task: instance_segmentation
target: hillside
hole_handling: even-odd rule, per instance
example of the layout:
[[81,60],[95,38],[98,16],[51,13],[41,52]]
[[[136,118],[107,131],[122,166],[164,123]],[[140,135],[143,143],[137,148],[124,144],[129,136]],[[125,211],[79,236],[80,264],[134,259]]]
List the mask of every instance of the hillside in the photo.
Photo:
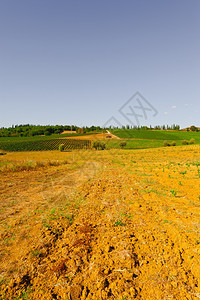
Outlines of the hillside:
[[143,130],[125,129],[115,129],[110,131],[117,136],[121,138],[141,139],[160,140],[187,140],[193,138],[197,141],[200,141],[200,132],[192,132],[176,131],[168,130],[170,131],[164,130]]

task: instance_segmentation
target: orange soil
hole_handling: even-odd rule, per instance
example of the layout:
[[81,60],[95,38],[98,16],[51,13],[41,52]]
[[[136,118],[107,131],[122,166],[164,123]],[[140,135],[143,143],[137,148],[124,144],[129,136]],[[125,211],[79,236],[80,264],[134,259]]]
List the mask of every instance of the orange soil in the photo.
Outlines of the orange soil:
[[[131,151],[123,150],[113,151],[76,151],[73,162],[72,153],[33,153],[34,159],[40,158],[63,160],[68,158],[68,164],[55,167],[46,167],[33,171],[14,172],[10,171],[0,175],[1,183],[1,278],[0,299],[105,299],[200,299],[200,267],[199,262],[200,248],[199,225],[200,203],[200,182],[197,162],[200,162],[199,146],[179,147]],[[8,154],[2,160],[21,161],[22,155],[31,160],[31,153]]]
[[60,134],[67,134],[76,133],[76,131],[70,131],[72,130],[68,131],[64,131]]
[[[91,140],[100,140],[107,139],[105,140],[114,139],[119,139],[119,138],[112,134],[104,133],[98,133],[100,134],[84,135],[80,136],[64,137],[67,139],[71,138],[72,139],[79,139],[84,140],[82,139]],[[107,138],[107,136],[110,136],[110,138]]]

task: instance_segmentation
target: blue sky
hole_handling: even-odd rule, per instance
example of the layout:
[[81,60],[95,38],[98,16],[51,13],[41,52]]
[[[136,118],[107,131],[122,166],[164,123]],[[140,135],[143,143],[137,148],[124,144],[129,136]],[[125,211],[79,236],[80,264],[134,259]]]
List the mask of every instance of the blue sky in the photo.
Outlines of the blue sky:
[[176,123],[184,127],[194,124],[200,126],[200,18],[200,0],[170,0],[166,1],[156,0],[133,0],[129,1],[109,0],[96,1],[92,0],[75,0],[71,1],[63,0],[0,0],[0,127],[16,124],[75,124],[79,126],[92,125],[104,125],[112,116],[122,124],[128,123],[119,111],[126,101],[138,91],[159,112],[154,116],[150,111],[146,119],[140,118],[140,125],[172,124]]

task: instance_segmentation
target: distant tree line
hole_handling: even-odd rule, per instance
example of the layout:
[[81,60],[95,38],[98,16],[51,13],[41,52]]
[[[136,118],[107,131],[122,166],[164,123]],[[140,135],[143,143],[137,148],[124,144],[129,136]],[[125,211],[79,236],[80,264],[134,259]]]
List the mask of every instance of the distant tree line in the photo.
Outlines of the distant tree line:
[[54,134],[60,134],[64,132],[65,131],[75,131],[78,133],[85,133],[93,131],[99,131],[103,129],[99,126],[95,126],[79,128],[78,126],[72,125],[34,125],[27,124],[23,125],[14,125],[11,127],[6,128],[4,127],[0,128],[0,137],[26,137],[42,135],[48,136]]
[[[172,125],[161,125],[151,126],[151,124],[148,128],[148,126],[136,126],[128,125],[124,126],[124,125],[120,127],[116,126],[110,126],[109,129],[122,129],[127,130],[125,129],[142,130],[181,130],[180,125],[174,124]],[[200,131],[200,128],[193,125],[184,129],[187,131],[196,131],[196,132]]]
[[[80,134],[91,132],[99,132],[103,130],[103,128],[99,126],[91,126],[80,127],[73,125],[34,125],[26,124],[24,125],[13,125],[10,127],[6,128],[4,127],[0,128],[0,137],[26,137],[42,135],[48,136],[54,134],[60,134],[64,132],[65,131],[75,131]],[[120,127],[110,126],[104,129],[105,132],[107,128],[108,129],[122,129],[127,130],[125,129],[142,130],[180,130],[180,126],[175,124],[174,124],[170,126],[169,125],[145,126],[134,126],[128,125]],[[193,125],[185,129],[188,131],[199,131],[199,128]]]
[[180,130],[180,126],[175,124],[171,125],[163,125],[159,126],[161,125],[151,126],[151,124],[148,128],[148,126],[138,126],[126,125],[126,126],[124,125],[121,127],[110,126],[109,129],[126,129],[143,130]]

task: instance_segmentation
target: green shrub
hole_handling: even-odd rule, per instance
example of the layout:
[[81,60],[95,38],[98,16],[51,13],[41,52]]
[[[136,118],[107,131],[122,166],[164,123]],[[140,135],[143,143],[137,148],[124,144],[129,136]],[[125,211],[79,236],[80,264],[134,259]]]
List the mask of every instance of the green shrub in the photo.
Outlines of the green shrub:
[[51,135],[51,132],[47,130],[45,130],[44,133],[45,136],[47,136]]
[[164,141],[164,147],[170,146],[170,143],[168,141]]
[[105,143],[102,143],[98,141],[94,141],[92,145],[92,148],[95,148],[97,150],[101,150],[99,149],[104,150],[106,147]]
[[100,143],[100,149],[103,150],[106,148],[106,144],[104,143]]
[[189,142],[189,144],[194,144],[195,143],[195,139],[193,138],[191,138]]
[[59,151],[62,152],[64,151],[64,144],[60,144],[59,147]]
[[186,140],[183,140],[182,143],[182,145],[188,145],[190,143]]
[[163,143],[164,147],[171,146],[176,146],[176,142],[174,141],[172,142],[164,141],[164,145]]
[[96,150],[99,149],[99,144],[101,144],[97,141],[94,141],[92,144],[92,148],[95,148]]
[[122,149],[126,146],[126,142],[122,142],[119,144],[121,149]]

